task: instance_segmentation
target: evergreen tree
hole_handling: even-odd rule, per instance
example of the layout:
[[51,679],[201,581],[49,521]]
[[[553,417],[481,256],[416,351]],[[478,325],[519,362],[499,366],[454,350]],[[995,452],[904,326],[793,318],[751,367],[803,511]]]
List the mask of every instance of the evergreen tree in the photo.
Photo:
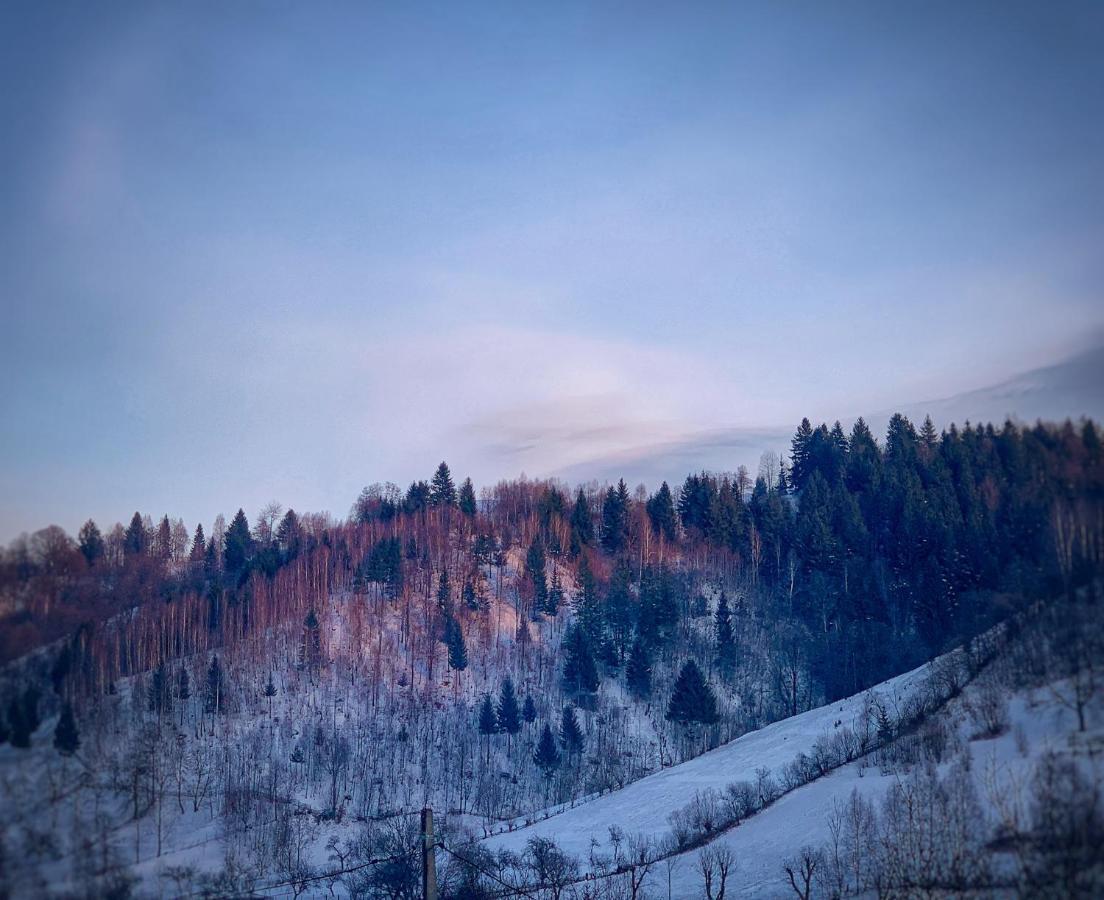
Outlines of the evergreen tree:
[[272,711],[273,699],[278,692],[273,680],[271,671],[263,691],[263,695],[269,700],[269,711],[270,719],[272,716]]
[[321,637],[320,624],[314,609],[311,608],[304,620],[300,643],[299,663],[300,667],[312,672],[317,669],[321,661]]
[[101,533],[95,522],[90,519],[81,527],[78,536],[78,548],[89,566],[94,566],[105,554],[105,544]]
[[447,566],[442,568],[439,578],[437,594],[437,602],[438,610],[446,614],[450,613],[452,604],[451,599],[451,590]]
[[462,601],[469,610],[475,611],[480,608],[479,600],[476,594],[473,582],[469,580],[464,583],[462,590]]
[[150,712],[155,714],[160,718],[164,714],[168,714],[171,708],[172,697],[171,688],[165,664],[162,660],[152,674],[148,689],[148,707]]
[[602,523],[601,540],[602,548],[609,554],[615,554],[623,548],[623,515],[615,488],[609,487],[605,495],[602,507]]
[[790,471],[790,485],[797,491],[802,489],[809,474],[809,453],[813,432],[811,425],[807,417],[803,419],[791,442]]
[[226,572],[233,576],[238,576],[245,572],[251,559],[253,551],[253,540],[247,520],[243,510],[239,508],[224,536],[223,565]]
[[662,535],[669,541],[674,541],[677,537],[677,517],[672,492],[665,480],[655,495],[648,500],[646,510],[656,532]]
[[198,564],[203,562],[205,556],[206,542],[202,524],[197,524],[193,539],[189,556],[189,562]]
[[582,752],[584,742],[584,736],[578,720],[574,705],[567,704],[562,711],[560,738],[565,751],[570,756],[575,756]]
[[54,746],[62,755],[69,756],[73,755],[80,747],[80,739],[71,704],[67,702],[63,705],[61,714],[54,733]]
[[276,530],[276,539],[285,562],[295,559],[300,552],[302,539],[302,527],[297,514],[293,509],[289,509],[284,516]]
[[537,714],[534,702],[532,698],[531,694],[527,693],[525,697],[522,709],[522,718],[527,723],[532,723],[535,719]]
[[565,692],[572,694],[592,694],[598,689],[599,681],[597,669],[589,644],[581,629],[574,622],[568,629],[563,642],[564,659],[563,682]]
[[715,626],[716,654],[718,665],[723,673],[727,674],[731,672],[735,661],[735,646],[732,625],[731,612],[726,594],[722,590],[715,615]]
[[581,487],[577,494],[571,517],[571,530],[572,536],[571,540],[573,551],[576,555],[583,548],[589,546],[593,543],[593,523],[586,497]]
[[7,722],[12,746],[21,749],[28,749],[31,744],[31,737],[40,724],[38,713],[39,692],[37,688],[32,685],[26,688],[21,697],[14,694],[10,699],[8,707]]
[[478,718],[478,725],[480,734],[485,735],[492,735],[498,732],[498,723],[493,703],[490,694],[484,693]]
[[564,602],[565,598],[564,590],[557,570],[554,567],[552,579],[546,602],[545,611],[551,618],[555,618]]
[[451,507],[457,504],[457,494],[449,468],[443,460],[438,467],[433,477],[430,489],[430,504],[435,507]]
[[677,679],[666,713],[666,719],[684,725],[694,722],[711,725],[717,721],[716,698],[697,665],[693,660],[688,660],[684,665]]
[[403,508],[406,513],[413,514],[424,511],[429,506],[431,489],[428,483],[423,480],[411,483],[403,500]]
[[213,658],[208,670],[205,688],[205,711],[209,714],[221,714],[225,707],[225,691],[222,671],[217,654]]
[[631,693],[640,698],[650,697],[652,686],[651,680],[652,668],[650,656],[646,643],[638,636],[631,649],[626,670],[626,677],[627,685]]
[[448,657],[448,664],[454,671],[462,671],[466,669],[468,664],[468,659],[465,641],[461,627],[455,618],[450,617],[446,626]]
[[159,525],[158,530],[156,544],[156,556],[163,561],[167,561],[171,558],[172,552],[172,528],[168,516],[164,515]]
[[549,725],[545,722],[534,757],[535,764],[543,771],[546,778],[550,778],[553,772],[559,765],[560,757],[556,743]]
[[518,705],[514,686],[510,678],[506,677],[502,682],[497,710],[497,723],[500,730],[510,735],[518,733],[521,727],[520,713]]
[[127,558],[138,557],[146,553],[148,545],[148,538],[141,514],[136,511],[132,517],[131,521],[125,533],[124,542],[124,548]]
[[474,518],[477,512],[477,503],[473,485],[470,477],[465,479],[460,488],[458,501],[460,510],[467,518]]

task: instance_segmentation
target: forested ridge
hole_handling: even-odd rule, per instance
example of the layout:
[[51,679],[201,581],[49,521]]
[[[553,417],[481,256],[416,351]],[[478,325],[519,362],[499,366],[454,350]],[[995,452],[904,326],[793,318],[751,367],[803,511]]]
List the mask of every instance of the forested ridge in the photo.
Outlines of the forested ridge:
[[[156,813],[156,852],[160,855],[166,798],[182,817],[206,811],[226,824],[268,822],[275,831],[242,839],[258,859],[291,841],[275,797],[293,798],[329,818],[385,816],[430,804],[494,824],[548,805],[611,789],[763,725],[873,685],[960,643],[1026,606],[1093,586],[1104,550],[1104,456],[1094,423],[950,427],[944,433],[895,415],[881,441],[859,420],[851,430],[801,422],[786,461],[765,453],[757,475],[698,473],[648,494],[643,487],[514,480],[477,491],[468,478],[458,485],[444,462],[429,481],[365,487],[345,521],[269,506],[250,522],[243,510],[210,529],[141,515],[105,531],[88,521],[75,539],[53,526],[11,544],[0,561],[4,671],[0,737],[20,748],[52,739],[60,754],[95,759],[112,775],[102,787],[128,796],[134,821]],[[60,712],[50,736],[37,726]]]

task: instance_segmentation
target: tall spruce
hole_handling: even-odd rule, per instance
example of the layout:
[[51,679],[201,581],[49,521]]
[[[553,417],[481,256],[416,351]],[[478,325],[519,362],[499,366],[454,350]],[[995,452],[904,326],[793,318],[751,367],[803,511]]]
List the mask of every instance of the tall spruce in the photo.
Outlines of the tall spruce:
[[463,482],[459,490],[458,503],[460,511],[469,519],[474,518],[477,512],[477,502],[473,484],[469,476]]
[[511,735],[517,734],[521,728],[520,712],[513,681],[507,676],[501,684],[499,699],[496,712],[499,730]]
[[691,659],[684,664],[678,677],[668,705],[666,716],[667,720],[684,725],[692,723],[713,724],[718,720],[715,695],[703,676],[695,661]]
[[560,762],[560,755],[550,727],[546,722],[540,736],[534,756],[534,761],[544,774],[549,779]]
[[430,488],[429,499],[432,506],[445,508],[455,506],[457,502],[457,492],[448,466],[443,460],[438,467],[433,477]]
[[581,753],[584,745],[585,738],[579,723],[575,707],[568,703],[564,708],[561,716],[560,739],[566,753],[570,756],[576,756]]
[[78,548],[89,566],[94,566],[103,558],[105,551],[105,543],[99,528],[93,520],[89,519],[81,528],[78,535]]
[[244,512],[240,507],[226,531],[223,544],[223,565],[226,572],[232,576],[239,576],[245,572],[251,559],[253,551],[253,538]]

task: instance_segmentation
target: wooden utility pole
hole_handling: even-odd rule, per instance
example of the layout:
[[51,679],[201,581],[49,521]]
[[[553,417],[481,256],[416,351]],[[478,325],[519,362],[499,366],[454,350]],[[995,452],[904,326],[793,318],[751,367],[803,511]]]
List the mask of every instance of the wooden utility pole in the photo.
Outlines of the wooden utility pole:
[[422,896],[423,900],[437,900],[437,888],[435,864],[435,846],[432,809],[426,806],[421,813],[421,827],[423,844],[422,853],[422,879],[423,889]]

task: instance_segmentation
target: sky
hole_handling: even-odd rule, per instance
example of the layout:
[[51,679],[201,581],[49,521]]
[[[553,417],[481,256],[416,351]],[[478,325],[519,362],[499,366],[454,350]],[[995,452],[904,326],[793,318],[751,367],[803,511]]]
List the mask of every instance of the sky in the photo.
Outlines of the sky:
[[582,473],[643,446],[692,443],[723,428],[754,436],[793,428],[803,415],[831,419],[979,388],[1083,350],[1104,336],[1104,53],[1104,5],[1097,3],[399,3],[8,3],[0,5],[0,541],[54,522],[73,532],[88,516],[107,526],[138,511],[205,523],[243,507],[251,517],[267,501],[344,516],[363,484],[428,477],[441,459],[482,486],[503,477]]

